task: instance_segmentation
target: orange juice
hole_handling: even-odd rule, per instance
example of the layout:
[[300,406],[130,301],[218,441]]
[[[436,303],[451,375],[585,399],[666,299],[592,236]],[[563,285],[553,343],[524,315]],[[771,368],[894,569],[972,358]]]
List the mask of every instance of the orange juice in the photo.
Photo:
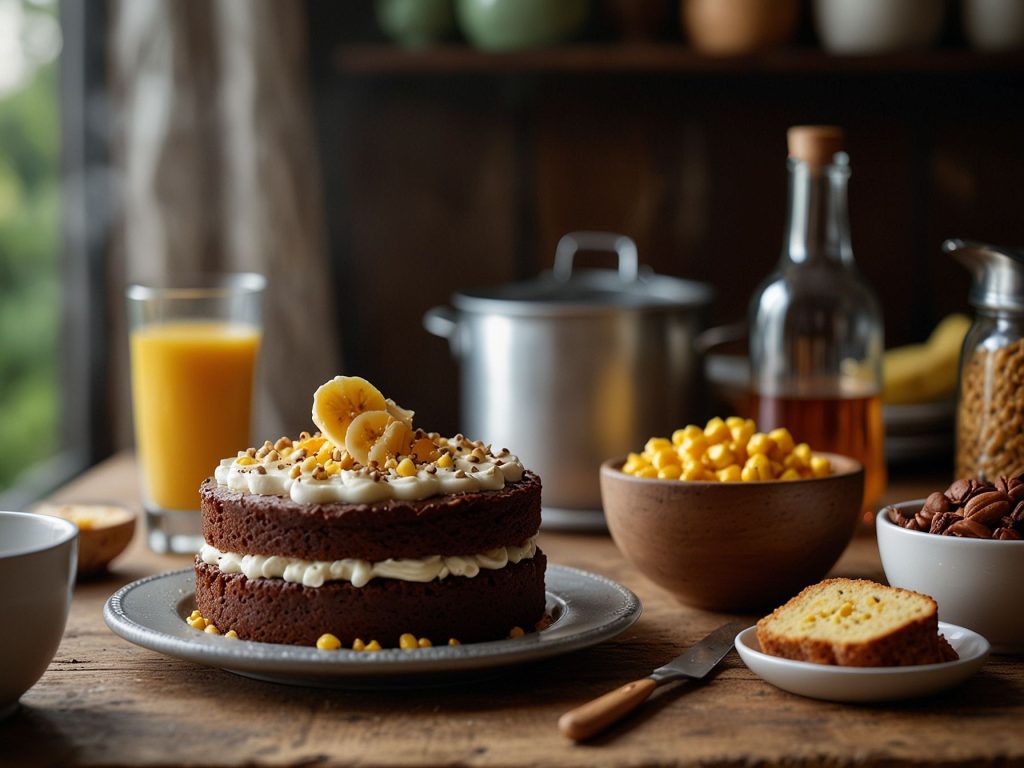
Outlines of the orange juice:
[[249,445],[254,368],[261,337],[259,329],[249,324],[209,321],[177,321],[142,326],[130,333],[132,387],[137,451],[142,469],[145,499],[150,505],[169,510],[197,510],[199,506],[198,488],[202,480],[211,475],[220,459],[232,456]]

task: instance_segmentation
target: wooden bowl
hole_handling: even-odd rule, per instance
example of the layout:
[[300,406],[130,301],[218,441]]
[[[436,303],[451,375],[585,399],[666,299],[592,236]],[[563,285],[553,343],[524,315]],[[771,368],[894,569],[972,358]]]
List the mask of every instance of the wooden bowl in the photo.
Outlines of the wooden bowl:
[[33,512],[63,518],[73,523],[79,528],[77,570],[78,577],[94,575],[103,571],[113,559],[126,549],[134,534],[137,515],[120,505],[92,503],[88,504],[46,504],[37,506]]
[[698,50],[711,55],[743,55],[779,46],[789,41],[795,33],[799,19],[800,3],[796,0],[680,0],[680,15],[684,34]]
[[825,576],[847,546],[859,519],[863,487],[863,467],[857,460],[834,454],[820,454],[829,458],[834,469],[831,476],[804,480],[739,483],[693,482],[639,478],[620,472],[625,458],[605,461],[600,470],[602,500],[609,531],[623,555],[648,578],[673,593],[681,602],[700,608],[719,611],[752,612],[774,607]]

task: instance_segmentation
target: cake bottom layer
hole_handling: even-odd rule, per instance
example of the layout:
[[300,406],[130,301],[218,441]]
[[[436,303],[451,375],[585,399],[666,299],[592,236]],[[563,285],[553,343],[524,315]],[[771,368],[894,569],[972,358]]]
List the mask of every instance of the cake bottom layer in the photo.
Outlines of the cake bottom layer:
[[383,647],[396,647],[403,632],[430,639],[435,645],[446,644],[451,637],[462,643],[503,639],[515,625],[529,632],[545,613],[544,575],[547,558],[539,549],[533,558],[495,570],[483,570],[473,578],[453,576],[425,583],[378,578],[357,589],[347,582],[329,582],[316,589],[278,579],[249,579],[242,574],[227,574],[197,558],[195,565],[197,609],[222,632],[232,629],[244,640],[313,646],[323,633],[333,633],[348,648],[357,637],[365,642],[376,639]]

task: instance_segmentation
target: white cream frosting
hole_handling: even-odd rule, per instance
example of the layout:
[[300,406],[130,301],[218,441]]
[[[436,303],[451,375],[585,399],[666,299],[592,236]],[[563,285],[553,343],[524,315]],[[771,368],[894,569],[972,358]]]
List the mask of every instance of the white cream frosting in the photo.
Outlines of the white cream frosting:
[[314,561],[288,557],[222,552],[205,542],[198,554],[204,563],[217,566],[223,573],[243,573],[248,579],[269,578],[281,578],[285,581],[315,588],[322,586],[326,581],[348,581],[355,587],[362,587],[377,577],[416,582],[427,582],[452,576],[474,577],[482,570],[497,570],[533,557],[536,551],[536,537],[532,537],[522,544],[502,547],[479,554],[456,556],[435,555],[417,559],[389,559],[377,562],[349,558],[332,561]]
[[520,481],[525,468],[517,457],[504,451],[496,455],[488,453],[481,459],[470,454],[476,444],[466,441],[450,444],[454,453],[452,466],[448,468],[420,465],[415,476],[401,477],[394,472],[370,472],[365,469],[342,470],[321,480],[306,472],[293,479],[290,474],[295,462],[284,459],[275,462],[265,461],[258,465],[239,465],[236,457],[223,459],[214,472],[218,484],[237,491],[263,495],[287,496],[297,503],[310,504],[333,502],[369,504],[389,499],[418,500],[433,496],[487,490],[500,490],[505,484]]

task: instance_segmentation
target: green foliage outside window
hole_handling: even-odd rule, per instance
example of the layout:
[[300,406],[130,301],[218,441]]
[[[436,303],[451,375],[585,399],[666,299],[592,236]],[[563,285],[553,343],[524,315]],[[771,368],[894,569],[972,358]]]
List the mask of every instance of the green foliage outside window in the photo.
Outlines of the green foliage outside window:
[[52,62],[37,69],[23,86],[0,98],[0,447],[0,491],[11,486],[25,469],[55,454],[59,448],[57,356],[61,293],[58,272],[60,241],[59,153],[60,143],[56,63]]

